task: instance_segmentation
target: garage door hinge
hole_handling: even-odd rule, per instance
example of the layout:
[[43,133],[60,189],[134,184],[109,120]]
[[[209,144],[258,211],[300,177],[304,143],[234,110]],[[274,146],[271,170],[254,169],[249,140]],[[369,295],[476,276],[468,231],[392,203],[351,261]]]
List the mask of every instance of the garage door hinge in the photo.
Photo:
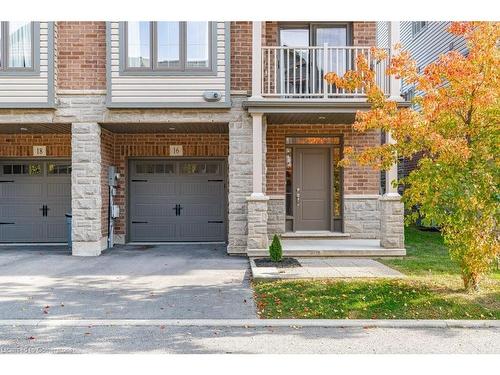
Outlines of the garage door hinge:
[[16,223],[13,222],[0,222],[0,225],[12,225]]
[[208,182],[223,182],[223,180],[221,179],[209,179]]
[[146,224],[149,222],[145,221],[132,221],[132,224]]
[[0,183],[13,183],[16,181],[12,180],[0,180]]
[[130,181],[135,182],[148,182],[148,180],[142,179],[133,179]]
[[208,223],[223,223],[223,221],[208,221]]

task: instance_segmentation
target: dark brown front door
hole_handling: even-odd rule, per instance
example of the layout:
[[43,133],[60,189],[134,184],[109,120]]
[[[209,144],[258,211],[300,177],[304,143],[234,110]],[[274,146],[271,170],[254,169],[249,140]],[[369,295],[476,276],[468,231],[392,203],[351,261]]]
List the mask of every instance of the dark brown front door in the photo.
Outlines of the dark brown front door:
[[295,161],[294,166],[294,173],[296,177],[294,180],[295,227],[295,231],[306,230],[330,230],[330,167],[330,149],[326,147],[296,147],[294,157]]

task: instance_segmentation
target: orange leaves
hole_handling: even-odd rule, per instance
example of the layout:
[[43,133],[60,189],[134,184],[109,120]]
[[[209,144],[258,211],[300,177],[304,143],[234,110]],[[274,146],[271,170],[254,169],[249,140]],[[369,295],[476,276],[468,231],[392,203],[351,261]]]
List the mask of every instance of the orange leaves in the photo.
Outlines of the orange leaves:
[[449,28],[449,32],[455,35],[462,36],[472,31],[474,27],[472,22],[452,22]]
[[418,78],[416,62],[412,60],[410,55],[408,51],[402,51],[395,55],[391,57],[390,64],[388,68],[386,73],[389,75],[393,75],[397,78],[404,78],[410,83],[416,82]]
[[500,22],[454,22],[449,29],[451,33],[465,37],[468,48],[467,56],[454,50],[442,55],[421,72],[417,70],[416,64],[407,51],[400,51],[392,57],[386,73],[403,79],[414,86],[416,94],[415,108],[398,108],[398,103],[389,100],[376,84],[377,80],[373,71],[373,61],[385,58],[384,51],[370,50],[371,63],[363,54],[357,57],[355,71],[348,72],[341,77],[329,72],[325,77],[328,82],[346,90],[363,89],[371,108],[367,112],[357,112],[354,130],[362,132],[378,129],[391,133],[397,143],[356,150],[348,149],[341,164],[345,166],[353,162],[385,169],[397,160],[397,156],[410,157],[416,154],[424,155],[418,166],[405,181],[410,183],[406,187],[404,198],[409,207],[419,206],[420,213],[441,227],[452,254],[459,262],[466,287],[476,285],[480,274],[487,271],[491,262],[500,251],[498,239],[498,198],[500,194],[500,186],[498,182],[500,131]]
[[[354,126],[357,131],[363,132],[375,129],[391,132],[397,141],[397,151],[399,155],[408,156],[420,152],[428,152],[436,159],[448,163],[456,163],[460,164],[469,159],[473,152],[470,146],[471,139],[484,134],[484,124],[498,123],[500,96],[500,52],[496,44],[500,38],[500,23],[482,22],[454,22],[449,29],[451,33],[465,37],[469,46],[468,55],[463,55],[454,50],[442,55],[419,73],[415,62],[407,51],[402,51],[398,45],[396,55],[392,56],[386,73],[398,77],[415,86],[417,108],[398,109],[398,103],[388,100],[385,94],[376,84],[377,80],[373,68],[376,62],[387,58],[387,51],[372,48],[369,55],[361,54],[356,57],[356,70],[346,72],[342,77],[332,72],[325,75],[326,82],[350,92],[361,89],[366,93],[371,109],[366,112],[358,112]],[[383,148],[357,155],[359,162],[368,163],[378,166],[391,155]],[[396,153],[392,153],[394,160]]]
[[388,56],[388,54],[386,50],[373,47],[370,48],[370,53],[372,60],[380,61],[385,60]]

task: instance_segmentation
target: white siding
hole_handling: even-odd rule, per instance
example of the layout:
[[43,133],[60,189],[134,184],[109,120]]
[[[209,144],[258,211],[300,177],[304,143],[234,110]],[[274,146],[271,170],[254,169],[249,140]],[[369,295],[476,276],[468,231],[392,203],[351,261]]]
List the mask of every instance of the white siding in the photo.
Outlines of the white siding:
[[389,22],[387,21],[378,21],[376,24],[376,46],[380,48],[389,48],[389,39],[388,41],[389,33]]
[[[413,37],[412,32],[412,21],[401,22],[401,42],[403,49],[410,51],[412,57],[416,62],[418,67],[422,70],[429,64],[436,60],[441,54],[449,52],[452,49],[465,54],[467,49],[464,38],[450,34],[447,30],[451,22],[428,22],[427,26],[420,33]],[[403,82],[402,87],[402,93],[405,93],[411,87]]]
[[48,68],[49,64],[48,59],[49,54],[48,27],[48,22],[40,22],[40,40],[39,57],[40,59],[39,72],[32,75],[0,75],[0,107],[16,107],[16,105],[25,105],[34,104],[41,105],[49,103],[48,92],[49,85]]
[[155,105],[181,103],[190,104],[207,103],[203,98],[203,92],[208,91],[219,91],[223,97],[216,103],[222,103],[226,101],[226,53],[226,26],[224,22],[216,22],[216,46],[217,50],[215,63],[216,67],[216,74],[210,73],[206,75],[177,76],[159,75],[142,75],[120,74],[120,35],[118,22],[111,22],[110,27],[110,78],[108,82],[110,86],[110,97],[111,105],[115,104],[126,103],[132,104],[151,103]]

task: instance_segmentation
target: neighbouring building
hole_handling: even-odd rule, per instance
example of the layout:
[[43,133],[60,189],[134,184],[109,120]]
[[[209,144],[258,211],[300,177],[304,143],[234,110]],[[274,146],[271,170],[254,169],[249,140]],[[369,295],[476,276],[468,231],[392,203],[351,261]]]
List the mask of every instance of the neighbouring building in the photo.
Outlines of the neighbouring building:
[[[340,74],[353,67],[357,54],[371,55],[370,48],[376,44],[376,22],[0,22],[0,243],[57,243],[67,241],[66,213],[72,213],[71,241],[73,255],[95,256],[114,244],[145,242],[225,242],[228,254],[255,255],[265,254],[270,239],[276,232],[293,244],[293,240],[320,241],[323,247],[340,240],[346,255],[404,255],[403,208],[398,195],[389,182],[397,177],[396,166],[386,173],[387,186],[382,193],[380,171],[357,165],[339,169],[338,164],[347,145],[359,149],[381,143],[381,132],[356,133],[352,127],[356,111],[369,109],[363,91],[348,93],[324,82],[323,75],[331,70]],[[400,81],[381,75],[388,61],[372,64],[387,95],[405,104],[400,95]],[[392,23],[386,36],[388,48],[399,40],[399,23]],[[331,254],[313,250],[313,246],[303,255],[339,255],[339,247]]]
[[[467,46],[464,37],[454,35],[448,32],[451,22],[439,21],[404,21],[400,23],[400,44],[402,49],[409,51],[412,57],[416,62],[418,70],[421,71],[429,64],[436,61],[441,55],[453,50],[457,51],[463,54],[467,53]],[[383,22],[377,22],[377,32],[376,36],[377,46],[384,48],[389,48],[389,34],[390,22]],[[402,159],[398,166],[398,178],[406,177],[416,166],[421,157],[418,155],[410,159]],[[401,86],[401,95],[407,101],[411,101],[415,96],[419,94],[415,89],[414,85],[408,83],[403,80]]]

